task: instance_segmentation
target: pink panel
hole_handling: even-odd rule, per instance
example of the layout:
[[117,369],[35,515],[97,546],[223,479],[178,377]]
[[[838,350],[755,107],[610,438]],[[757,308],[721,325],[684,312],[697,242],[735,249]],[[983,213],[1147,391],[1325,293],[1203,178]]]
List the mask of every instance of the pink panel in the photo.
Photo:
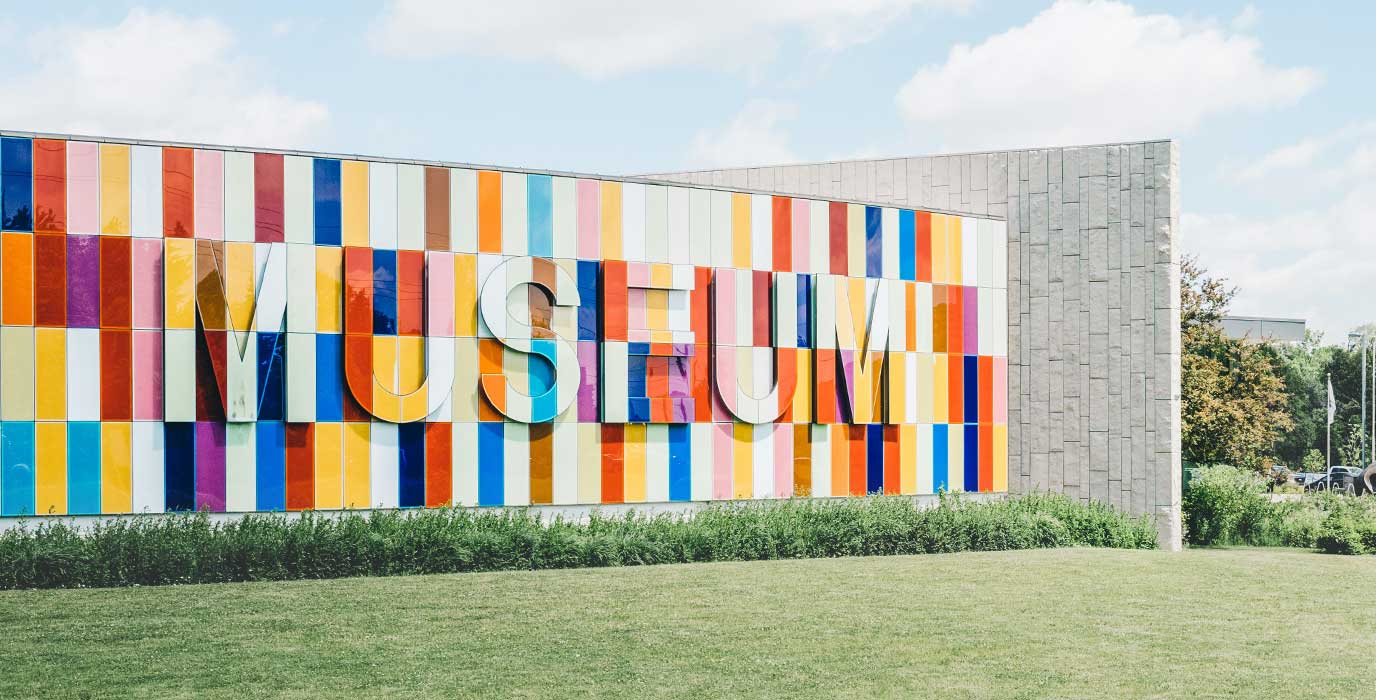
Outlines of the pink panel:
[[132,319],[134,328],[159,329],[163,327],[163,239],[134,239],[132,248],[133,262],[133,314]]
[[810,231],[810,201],[796,198],[792,202],[792,245],[793,263],[792,270],[800,272],[809,272]]
[[195,237],[219,240],[224,239],[224,210],[223,205],[224,187],[223,155],[221,151],[197,150],[195,154],[194,188],[195,196]]
[[67,144],[68,163],[67,186],[68,232],[72,234],[97,234],[99,230],[99,144],[73,141]]
[[453,255],[447,253],[429,252],[426,276],[427,290],[427,317],[426,321],[427,335],[437,337],[451,337],[455,335],[454,316],[455,288]]
[[628,331],[648,328],[646,290],[640,287],[631,286],[627,291],[627,325]]
[[713,398],[713,421],[718,422],[724,422],[730,425],[735,419],[721,400],[718,387],[724,387],[726,391],[734,391],[738,381],[735,366],[736,355],[733,347],[719,345],[712,351],[712,374],[708,381],[715,383],[710,392]]
[[780,498],[787,498],[792,495],[794,454],[794,433],[793,426],[788,423],[777,423],[773,432],[774,446],[773,450],[774,464],[774,496]]
[[718,347],[735,345],[736,309],[737,302],[735,284],[735,274],[730,270],[720,270],[714,277],[713,283],[715,288],[712,297],[715,314],[714,342]]
[[732,498],[733,492],[732,486],[733,470],[733,425],[729,423],[715,423],[713,434],[713,480],[712,499],[717,500],[728,500]]
[[134,420],[161,420],[163,416],[163,340],[161,331],[147,330],[135,330],[133,334],[134,390]]
[[1007,389],[1007,357],[993,357],[993,421],[998,424],[1007,424],[1007,413],[1008,406]]
[[582,259],[597,259],[599,255],[600,241],[600,193],[598,180],[578,180],[576,184],[577,200],[577,231],[578,239],[577,256]]

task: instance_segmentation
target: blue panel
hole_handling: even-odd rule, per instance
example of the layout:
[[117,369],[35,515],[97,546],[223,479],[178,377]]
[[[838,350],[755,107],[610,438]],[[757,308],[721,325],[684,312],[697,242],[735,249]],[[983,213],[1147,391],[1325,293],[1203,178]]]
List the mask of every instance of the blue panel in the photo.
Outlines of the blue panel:
[[260,420],[256,425],[255,445],[256,449],[256,509],[262,511],[285,510],[286,469],[285,464],[285,424],[277,421]]
[[[68,514],[97,514],[101,512],[101,424],[97,422],[69,422],[67,431],[68,469]],[[164,431],[176,424],[167,423]]]
[[963,421],[968,424],[978,423],[979,409],[978,401],[979,391],[978,378],[979,374],[978,367],[978,355],[966,355],[963,359],[964,416]]
[[884,459],[884,445],[883,424],[871,424],[866,426],[867,431],[866,442],[867,461],[866,482],[866,493],[883,493]]
[[398,502],[401,507],[423,507],[425,503],[425,435],[426,425],[423,421],[398,424],[399,453],[398,457],[399,479],[399,498]]
[[948,427],[944,424],[934,424],[932,440],[933,450],[932,460],[933,468],[933,492],[950,491],[950,486],[947,482],[949,456],[948,453]]
[[558,341],[550,339],[531,339],[533,354],[528,355],[529,395],[533,397],[532,406],[532,422],[543,422],[555,418],[557,405],[555,392],[549,390],[554,386],[554,364]]
[[668,425],[669,453],[669,500],[674,501],[688,501],[691,497],[691,452],[690,427],[685,424]]
[[909,281],[916,281],[915,257],[916,253],[915,226],[915,213],[911,210],[899,210],[899,246],[900,278]]
[[342,238],[341,187],[341,169],[339,160],[316,158],[313,165],[314,195],[314,242],[318,245],[340,246]]
[[963,487],[966,492],[978,492],[978,428],[974,425],[966,425],[962,432],[964,437],[963,469],[964,483]]
[[257,337],[258,381],[258,420],[279,421],[285,419],[284,410],[284,369],[285,333],[260,332]]
[[397,335],[397,274],[396,251],[375,249],[372,251],[373,273],[373,331],[375,335]]
[[35,427],[32,421],[7,421],[0,424],[0,515],[10,516],[21,515],[33,515],[35,510]]
[[865,218],[865,236],[866,276],[872,278],[882,276],[882,250],[881,225],[882,213],[879,207],[866,207]]
[[798,274],[797,279],[797,334],[796,343],[798,348],[809,348],[811,335],[811,302],[812,298],[811,289],[812,276],[808,274]]
[[30,139],[6,137],[0,140],[0,208],[4,231],[33,231],[33,222],[32,144]]
[[315,335],[316,341],[316,420],[320,422],[338,422],[343,420],[343,405],[345,381],[343,370],[342,345],[342,334],[319,333]]
[[[195,510],[195,422],[169,422],[164,424],[165,482],[165,501],[167,512]],[[69,425],[69,434],[73,435],[78,425],[91,427],[94,453],[98,455],[100,448],[100,423],[74,423]],[[99,507],[99,490],[97,486],[96,493],[96,506]]]
[[580,304],[577,310],[578,324],[578,341],[594,341],[599,339],[599,325],[597,305],[598,299],[599,262],[580,260],[577,264],[577,285],[580,297]]
[[482,506],[500,506],[504,504],[504,424],[500,422],[485,422],[478,425],[478,504]]
[[553,257],[552,243],[553,236],[552,227],[552,177],[544,175],[528,175],[527,180],[528,255],[539,257]]
[[627,411],[627,422],[634,423],[651,423],[652,407],[651,399],[640,397],[632,397],[628,398]]
[[[647,397],[647,357],[643,354],[630,354],[627,358],[627,397]],[[642,345],[634,343],[630,346]]]

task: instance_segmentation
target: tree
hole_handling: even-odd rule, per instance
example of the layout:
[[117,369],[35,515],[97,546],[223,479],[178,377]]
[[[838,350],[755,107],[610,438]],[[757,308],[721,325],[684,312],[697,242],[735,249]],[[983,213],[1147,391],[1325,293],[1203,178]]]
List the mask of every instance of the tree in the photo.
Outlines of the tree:
[[1228,463],[1261,471],[1281,436],[1293,425],[1288,409],[1289,400],[1277,351],[1268,343],[1246,342],[1225,337],[1220,322],[1237,290],[1226,287],[1223,280],[1209,277],[1193,256],[1182,261],[1181,304],[1182,368],[1182,450],[1187,460],[1204,463]]

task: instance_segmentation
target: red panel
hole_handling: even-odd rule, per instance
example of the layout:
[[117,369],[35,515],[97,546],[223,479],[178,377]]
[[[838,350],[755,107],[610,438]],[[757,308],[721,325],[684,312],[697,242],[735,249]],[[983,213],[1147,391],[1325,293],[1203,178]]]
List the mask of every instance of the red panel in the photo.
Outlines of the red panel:
[[946,348],[948,353],[963,353],[963,288],[958,285],[948,285],[947,290],[948,311],[946,320],[947,334],[947,341]]
[[783,410],[780,416],[775,422],[780,423],[793,423],[793,402],[796,395],[797,375],[797,364],[796,349],[790,348],[775,348],[776,357],[775,370],[777,382],[780,388],[779,397]]
[[601,502],[606,503],[622,503],[624,499],[624,454],[623,449],[624,427],[619,424],[602,424],[601,429],[602,471],[601,478]]
[[704,342],[705,334],[697,336],[698,342],[694,347],[694,353],[689,362],[691,375],[690,379],[694,404],[694,422],[712,422],[712,406],[713,394],[711,386],[710,367],[710,354],[711,346]]
[[344,340],[344,365],[346,384],[355,400],[364,411],[371,412],[372,406],[373,370],[373,335],[345,335]]
[[105,421],[132,421],[132,330],[100,329],[101,383],[101,419]]
[[35,233],[66,233],[66,141],[36,138],[33,142],[33,194],[35,217]]
[[932,284],[933,319],[932,324],[932,350],[936,353],[947,353],[947,322],[948,314],[947,294],[948,286],[943,284]]
[[452,423],[426,423],[426,507],[438,507],[449,505],[452,501]]
[[848,275],[847,205],[841,202],[830,202],[829,207],[829,240],[830,246],[831,274]]
[[867,425],[852,425],[847,428],[849,436],[849,493],[853,496],[867,496],[867,452],[866,445]]
[[66,293],[67,274],[66,267],[66,236],[61,234],[37,234],[34,239],[35,247],[35,324],[41,326],[62,327],[66,325],[67,298]]
[[814,422],[822,424],[835,424],[840,422],[838,410],[836,381],[837,373],[837,356],[834,350],[817,349],[813,351],[814,365]]
[[192,238],[195,230],[194,217],[194,150],[186,148],[163,147],[163,236],[169,238]]
[[255,214],[255,241],[260,242],[284,242],[284,177],[283,156],[279,154],[263,153],[254,153]]
[[[421,251],[402,250],[397,252],[397,335],[416,336],[423,336],[424,308],[424,277],[425,253]],[[542,293],[531,291],[545,298]]]
[[345,294],[345,334],[365,334],[371,336],[373,329],[373,285],[372,252],[371,248],[355,247],[345,247],[344,252]]
[[978,426],[979,432],[978,439],[979,447],[978,470],[978,490],[982,492],[992,491],[993,485],[993,433],[992,426],[988,424],[982,424]]
[[286,456],[286,506],[288,510],[304,510],[314,508],[314,423],[286,423],[285,428]]
[[925,282],[931,282],[931,216],[930,212],[915,211],[915,225],[916,281]]
[[225,421],[225,413],[223,401],[225,377],[224,373],[227,348],[226,331],[206,330],[198,334],[196,366],[196,413],[198,421]]
[[100,311],[102,328],[132,328],[132,269],[131,238],[116,236],[102,236],[99,240],[100,274]]
[[772,197],[772,243],[773,271],[791,271],[792,265],[792,201],[790,197]]
[[757,347],[771,347],[771,331],[770,320],[772,305],[770,293],[771,289],[771,272],[758,270],[752,272],[752,288],[754,307],[752,319],[752,344]]
[[963,360],[961,355],[950,354],[948,364],[948,422],[955,424],[963,422],[964,411],[963,406],[963,388],[964,384],[963,373]]
[[899,436],[899,425],[885,425],[883,429],[884,445],[883,492],[888,495],[895,495],[901,493],[901,486]]
[[[479,369],[480,375],[491,374],[501,374],[503,370],[503,345],[495,339],[483,338],[479,340]],[[490,401],[485,398],[479,402],[479,420],[485,422],[504,421],[504,415],[491,404]]]
[[694,267],[695,285],[690,297],[690,307],[691,329],[694,333],[694,343],[699,344],[705,344],[710,342],[709,333],[710,286],[712,281],[712,269],[708,267]]
[[603,340],[626,341],[628,325],[627,296],[627,270],[625,262],[609,260],[602,263],[602,282],[601,289],[603,298],[602,303]]

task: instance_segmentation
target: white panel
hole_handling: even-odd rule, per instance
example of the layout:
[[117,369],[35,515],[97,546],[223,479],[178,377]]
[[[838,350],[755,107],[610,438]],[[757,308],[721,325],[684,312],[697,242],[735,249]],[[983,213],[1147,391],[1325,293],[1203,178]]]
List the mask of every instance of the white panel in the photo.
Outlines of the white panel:
[[504,430],[504,506],[525,506],[530,504],[530,485],[529,426],[523,423],[505,422]]
[[555,422],[553,429],[553,504],[568,505],[577,503],[579,440],[578,422]]
[[693,258],[692,248],[693,234],[691,227],[691,203],[690,190],[679,187],[670,187],[667,194],[667,211],[668,261],[675,264],[690,264]]
[[502,172],[501,179],[502,254],[520,256],[528,254],[528,196],[526,175],[519,173]]
[[227,512],[249,512],[257,509],[256,496],[256,423],[225,423],[225,476],[226,482],[225,503]]
[[477,506],[478,428],[479,423],[452,423],[452,479],[453,499],[455,504],[465,506]]
[[253,242],[255,238],[255,203],[253,157],[252,153],[227,151],[223,153],[224,169],[224,195],[225,241]]
[[644,221],[645,261],[658,263],[667,262],[669,246],[668,235],[668,211],[667,188],[659,185],[646,185],[644,189],[644,208],[645,214]]
[[831,433],[829,425],[819,425],[815,424],[810,426],[812,441],[811,465],[812,469],[811,492],[814,497],[828,497],[832,494],[831,467],[831,445],[830,441]]
[[918,361],[919,355],[915,352],[907,352],[902,355],[904,365],[906,390],[903,398],[905,423],[917,423],[919,392],[925,391],[930,394],[931,388],[918,383]]
[[731,197],[729,192],[713,190],[711,194],[711,202],[710,213],[711,217],[712,267],[727,268],[732,266],[733,249],[732,230]]
[[772,260],[772,197],[768,195],[752,195],[750,199],[751,205],[751,252],[752,268],[758,270],[769,270],[773,269]]
[[[258,282],[254,315],[254,327],[258,330],[268,332],[282,332],[287,303],[287,245],[282,243],[259,243],[254,245],[256,278]],[[312,265],[311,281],[313,286],[314,278]]]
[[314,237],[313,221],[314,203],[313,161],[310,157],[294,156],[284,156],[284,240],[289,243],[313,243]]
[[624,259],[633,262],[646,262],[645,197],[645,185],[634,183],[622,183],[622,250]]
[[576,257],[577,237],[576,183],[573,178],[554,177],[552,183],[552,217],[553,239],[553,256],[557,258],[572,259]]
[[668,424],[648,424],[646,428],[645,457],[646,474],[645,479],[645,501],[651,503],[669,502],[669,457]]
[[424,170],[422,166],[407,164],[398,165],[398,248],[404,250],[425,250],[424,218]]
[[900,234],[899,213],[897,209],[891,208],[883,208],[881,215],[881,276],[888,279],[899,279],[900,265]]
[[916,306],[914,316],[917,326],[915,333],[917,344],[916,351],[928,353],[932,352],[932,325],[933,321],[932,306],[932,284],[925,282],[916,282],[914,302]]
[[932,461],[933,456],[932,437],[933,427],[929,424],[917,424],[916,429],[916,469],[917,493],[922,494],[934,493]]
[[979,266],[978,219],[966,217],[962,221],[961,242],[962,246],[961,259],[962,286],[977,286],[982,284],[979,279]]
[[809,265],[811,273],[825,273],[830,271],[829,212],[827,201],[810,201],[810,215],[809,219],[810,233]]
[[711,214],[711,191],[693,188],[690,192],[690,204],[689,225],[691,233],[691,263],[696,266],[711,266],[713,258],[712,253]]
[[376,249],[395,250],[397,246],[397,165],[390,163],[369,162],[368,166],[369,178],[368,192],[369,200],[369,226],[370,246]]
[[371,425],[370,454],[371,472],[370,476],[372,504],[376,507],[387,508],[397,508],[399,501],[399,441],[397,424],[379,421],[373,421]]
[[292,332],[315,333],[317,316],[315,271],[316,267],[316,248],[312,245],[296,243],[286,243],[287,329]]
[[713,459],[714,451],[713,436],[716,426],[712,423],[695,423],[690,424],[691,446],[691,500],[696,501],[711,501],[713,481]]
[[981,218],[978,222],[978,247],[979,267],[978,271],[980,287],[997,287],[995,274],[994,257],[996,251],[995,230],[989,225],[993,222]]
[[[502,256],[493,254],[478,254],[476,258],[477,288],[480,291],[503,260]],[[477,337],[493,338],[493,334],[485,322],[482,313],[477,313]]]
[[[225,392],[228,396],[226,413],[230,421],[254,421],[257,417],[258,398],[257,393],[257,332],[250,331],[228,335]],[[234,343],[241,343],[244,349],[241,357]]]
[[977,293],[977,347],[981,354],[992,354],[991,337],[989,330],[992,320],[991,314],[992,310],[991,305],[994,292],[992,290],[980,289]]
[[288,333],[285,358],[286,382],[286,420],[292,422],[314,422],[316,418],[316,337],[314,333]]
[[[426,354],[428,391],[429,405],[433,407],[426,419],[431,422],[451,422],[452,416],[454,375],[456,363],[456,340],[452,337],[436,337],[426,338]],[[442,391],[443,397],[437,406],[435,402]],[[432,383],[428,378],[435,378]]]
[[162,148],[154,146],[132,146],[131,151],[131,232],[133,236],[142,237],[161,238],[163,233],[162,208]]
[[165,484],[163,423],[156,421],[136,421],[131,424],[131,464],[132,512],[162,513],[165,509],[164,497]]
[[[69,328],[67,332],[67,399],[68,421],[100,421],[100,349],[99,328]],[[189,385],[194,393],[194,375]],[[167,420],[174,419],[168,415]],[[191,334],[195,331],[184,331]],[[169,331],[168,336],[175,332]]]
[[993,231],[994,250],[992,256],[992,286],[999,288],[1006,288],[1008,280],[1007,259],[1007,223],[999,221],[990,221],[989,224]]
[[774,494],[774,474],[775,468],[773,451],[774,441],[774,431],[777,424],[771,423],[765,423],[752,426],[752,497],[756,499],[772,498]]
[[451,247],[454,252],[473,253],[477,252],[477,175],[473,170],[459,169],[452,169],[450,181],[451,185]]
[[991,330],[991,338],[992,350],[989,354],[1004,356],[1008,356],[1008,318],[1007,299],[1005,290],[999,290],[993,295],[991,306],[990,321],[992,325]]

